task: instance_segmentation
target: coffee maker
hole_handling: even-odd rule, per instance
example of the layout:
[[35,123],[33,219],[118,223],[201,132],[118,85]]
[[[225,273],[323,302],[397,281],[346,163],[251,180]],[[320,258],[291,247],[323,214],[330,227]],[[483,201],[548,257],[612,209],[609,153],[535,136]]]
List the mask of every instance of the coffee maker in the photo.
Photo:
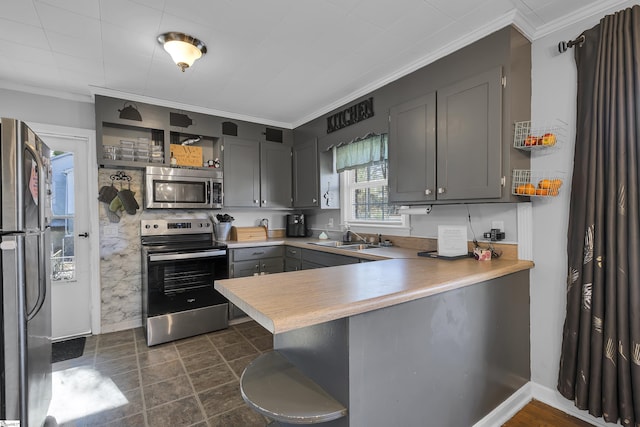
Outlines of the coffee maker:
[[307,226],[304,214],[287,214],[286,233],[286,237],[307,237]]

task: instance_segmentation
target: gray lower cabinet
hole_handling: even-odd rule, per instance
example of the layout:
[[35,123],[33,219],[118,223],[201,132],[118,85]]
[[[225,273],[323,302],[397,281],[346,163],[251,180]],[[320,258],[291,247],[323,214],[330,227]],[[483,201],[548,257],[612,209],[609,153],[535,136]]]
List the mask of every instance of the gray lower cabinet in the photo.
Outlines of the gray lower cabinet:
[[[229,278],[245,277],[262,274],[278,273],[284,271],[284,246],[266,246],[264,247],[254,247],[234,249],[229,249]],[[245,316],[246,314],[232,303],[229,303],[229,319],[233,319]]]
[[300,248],[289,246],[285,246],[285,250],[284,267],[285,272],[296,271],[301,270],[301,257],[302,251]]
[[306,249],[301,249],[301,270],[328,267],[342,265],[355,264],[359,263],[359,258],[337,254]]
[[284,246],[266,246],[262,247],[254,247],[229,250],[229,263],[230,261],[229,271],[230,278],[252,276],[255,274],[263,274],[284,272]]
[[390,202],[421,202],[445,200],[498,199],[502,196],[502,142],[501,133],[502,101],[501,68],[496,68],[445,87],[414,100],[392,107],[390,111],[389,176]]
[[230,137],[226,137],[224,143],[224,205],[231,207],[251,207],[284,208],[291,206],[291,150],[289,146],[277,143],[256,141]]

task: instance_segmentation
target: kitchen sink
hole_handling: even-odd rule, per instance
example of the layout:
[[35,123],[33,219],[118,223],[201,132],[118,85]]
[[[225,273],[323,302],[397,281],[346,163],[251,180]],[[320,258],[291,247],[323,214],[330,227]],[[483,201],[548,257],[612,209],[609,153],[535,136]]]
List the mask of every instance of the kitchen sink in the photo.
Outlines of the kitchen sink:
[[334,241],[324,241],[322,242],[307,242],[310,244],[319,246],[330,247],[334,247],[339,249],[350,250],[360,250],[372,248],[377,248],[381,246],[375,244],[361,243],[346,242]]

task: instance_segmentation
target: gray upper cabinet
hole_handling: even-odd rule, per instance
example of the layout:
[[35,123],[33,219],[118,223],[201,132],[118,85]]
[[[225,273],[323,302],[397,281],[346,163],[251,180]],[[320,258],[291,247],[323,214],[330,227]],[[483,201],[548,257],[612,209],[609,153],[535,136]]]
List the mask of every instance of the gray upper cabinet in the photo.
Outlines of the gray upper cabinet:
[[291,207],[291,188],[292,172],[291,155],[292,157],[291,147],[279,143],[263,142],[260,145],[261,195],[260,206],[267,208],[287,208]]
[[332,151],[319,152],[317,137],[294,145],[292,161],[293,166],[293,207],[302,208],[339,209],[339,175],[335,172],[333,155]]
[[502,193],[502,168],[501,108],[502,102],[501,69],[496,68],[440,89],[435,92],[393,107],[390,111],[389,176],[390,201],[396,203],[416,203],[443,200],[499,199]]
[[436,196],[438,200],[490,199],[501,197],[502,189],[501,178],[503,174],[501,168],[501,154],[502,146],[501,129],[502,103],[501,68],[496,68],[437,91],[437,181]]
[[306,208],[317,207],[320,205],[319,196],[319,169],[317,139],[314,139],[295,145],[293,149],[292,165],[293,169],[293,208]]
[[238,138],[225,137],[224,142],[224,205],[236,207],[260,207],[260,145],[259,141],[245,140]]
[[391,108],[390,113],[390,143],[388,155],[389,159],[389,197],[391,202],[415,202],[435,200],[436,174],[436,93],[431,93],[422,97]]
[[231,207],[250,207],[283,208],[291,207],[291,147],[279,143],[261,142],[230,137],[225,137],[224,144],[224,205]]

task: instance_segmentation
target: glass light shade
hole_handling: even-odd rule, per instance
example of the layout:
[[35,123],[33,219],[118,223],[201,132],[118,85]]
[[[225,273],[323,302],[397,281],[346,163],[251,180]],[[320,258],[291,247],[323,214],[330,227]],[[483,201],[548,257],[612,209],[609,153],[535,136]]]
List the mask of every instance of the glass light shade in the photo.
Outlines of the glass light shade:
[[163,45],[165,51],[169,53],[173,60],[183,72],[189,67],[192,66],[195,60],[203,56],[207,51],[206,45],[198,39],[186,34],[178,32],[170,32],[159,35],[157,39],[159,43]]
[[193,65],[194,62],[202,56],[202,52],[197,47],[190,43],[178,40],[164,42],[164,49],[169,53],[173,60],[183,71],[187,68]]

